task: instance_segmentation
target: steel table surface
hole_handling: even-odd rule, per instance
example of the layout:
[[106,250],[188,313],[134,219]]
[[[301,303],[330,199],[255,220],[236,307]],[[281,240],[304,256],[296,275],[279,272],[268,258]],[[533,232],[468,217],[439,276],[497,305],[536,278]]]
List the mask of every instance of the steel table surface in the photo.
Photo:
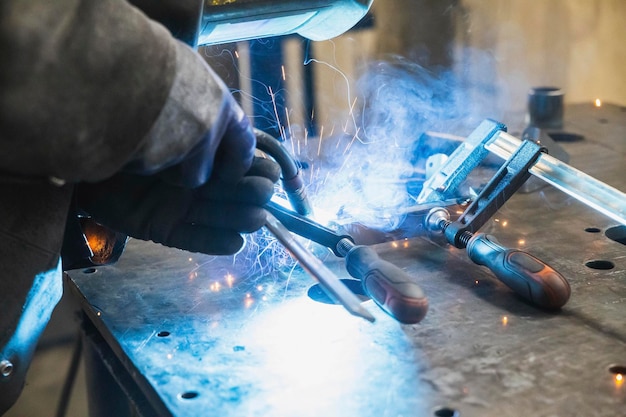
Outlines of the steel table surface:
[[[368,301],[364,304],[378,319],[373,325],[348,314],[341,307],[317,302],[306,295],[314,281],[303,272],[250,275],[249,259],[194,254],[132,239],[118,264],[99,268],[93,273],[69,270],[66,283],[81,300],[83,309],[160,415],[191,416],[464,416],[626,416],[626,386],[610,370],[610,366],[626,366],[626,245],[604,235],[616,223],[549,186],[537,192],[515,195],[484,228],[507,246],[524,248],[553,266],[569,280],[573,291],[569,302],[558,312],[546,312],[526,304],[484,269],[469,261],[464,252],[420,237],[375,245],[380,255],[409,272],[429,296],[430,308],[425,320],[415,325],[400,325]],[[619,189],[626,190],[626,108],[583,104],[567,107],[564,130],[584,135],[585,140],[561,144],[571,156],[570,164]],[[326,264],[343,277],[348,277],[339,259],[329,257]],[[595,266],[614,265],[610,270],[586,267],[587,262],[596,260]]]

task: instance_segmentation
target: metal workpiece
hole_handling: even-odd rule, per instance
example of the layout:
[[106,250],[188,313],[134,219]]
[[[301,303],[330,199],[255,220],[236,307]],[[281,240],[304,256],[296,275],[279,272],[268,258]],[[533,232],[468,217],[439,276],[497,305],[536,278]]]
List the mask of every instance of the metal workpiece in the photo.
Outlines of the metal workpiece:
[[[537,309],[495,278],[489,270],[470,261],[465,251],[421,236],[373,245],[378,255],[412,275],[429,299],[429,313],[419,324],[401,325],[360,294],[363,305],[377,318],[374,325],[347,315],[341,306],[319,302],[308,295],[314,282],[302,269],[274,261],[276,272],[259,272],[253,267],[261,251],[253,250],[253,238],[242,252],[232,258],[195,254],[132,239],[118,264],[68,272],[66,288],[79,298],[85,314],[122,365],[116,375],[126,372],[144,402],[150,402],[158,416],[287,416],[432,417],[448,415],[463,417],[591,416],[610,417],[624,415],[626,355],[626,227],[555,188],[548,186],[535,193],[514,195],[480,230],[497,237],[502,245],[532,252],[569,279],[571,299],[558,311]],[[562,144],[577,169],[616,187],[626,187],[624,172],[626,111],[616,106],[585,105],[567,106],[563,130],[585,136],[584,140]],[[323,263],[343,280],[350,280],[341,259],[329,254]]]
[[498,122],[489,119],[482,122],[456,149],[438,171],[425,181],[421,192],[416,200],[416,204],[422,204],[434,201],[440,201],[450,197],[450,193],[454,194],[462,183],[466,180],[469,175],[483,160],[488,153],[484,146],[492,137],[502,131],[506,131],[506,126]]
[[[549,155],[545,154],[540,156],[536,163],[529,169],[530,173],[582,202],[612,219],[626,225],[626,194],[615,188]],[[485,148],[498,156],[506,159],[511,156],[520,145],[522,141],[503,131],[497,134],[494,138],[485,144]]]
[[[416,201],[422,203],[444,199],[455,193],[460,185],[482,161],[488,152],[492,153],[506,161],[517,153],[528,141],[523,141],[508,133],[505,125],[488,119],[482,122],[480,126],[474,130],[464,143],[458,147],[436,173],[425,182],[422,190]],[[527,168],[529,173],[566,193],[614,220],[626,225],[626,194],[615,188],[547,154],[541,154],[532,165]]]
[[546,87],[534,87],[529,90],[527,99],[528,121],[529,125],[540,128],[559,129],[563,128],[564,106],[564,93],[559,87],[544,86]]

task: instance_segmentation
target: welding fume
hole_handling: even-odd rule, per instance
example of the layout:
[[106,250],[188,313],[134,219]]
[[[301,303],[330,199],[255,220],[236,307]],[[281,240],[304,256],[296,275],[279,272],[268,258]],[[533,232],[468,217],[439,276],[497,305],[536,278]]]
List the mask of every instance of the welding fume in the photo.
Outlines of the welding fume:
[[[0,41],[4,55],[0,76],[0,186],[4,197],[0,201],[0,262],[3,268],[0,287],[0,414],[9,409],[19,396],[39,337],[62,293],[62,246],[67,245],[86,251],[82,256],[93,256],[80,229],[79,219],[89,218],[125,235],[195,252],[229,255],[239,250],[244,242],[242,234],[256,231],[265,224],[265,209],[280,175],[278,165],[270,159],[255,157],[256,138],[249,120],[222,81],[193,49],[200,44],[227,42],[296,32],[310,39],[326,39],[346,31],[360,20],[370,7],[371,0],[304,1],[132,1],[54,1],[4,1],[0,6]],[[78,236],[78,244],[63,241]]]

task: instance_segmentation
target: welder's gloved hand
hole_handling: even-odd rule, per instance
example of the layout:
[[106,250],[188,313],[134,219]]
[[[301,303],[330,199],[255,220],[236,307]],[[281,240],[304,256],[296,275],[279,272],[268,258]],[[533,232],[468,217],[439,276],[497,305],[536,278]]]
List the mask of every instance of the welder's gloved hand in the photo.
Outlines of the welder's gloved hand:
[[225,85],[196,52],[179,42],[176,46],[176,68],[174,80],[167,100],[158,118],[130,160],[123,169],[124,172],[142,175],[152,175],[156,173],[168,182],[190,188],[197,187],[214,177],[233,182],[243,177],[250,167],[254,154],[256,141],[250,122]]
[[263,226],[265,219],[264,206],[272,196],[275,182],[279,179],[280,170],[277,164],[267,159],[255,158],[247,173],[234,183],[220,178],[212,178],[202,186],[193,189],[172,184],[157,175],[149,176],[121,173],[99,183],[92,184],[82,183],[75,188],[78,206],[99,223],[138,239],[147,240],[190,251],[211,254],[231,254],[237,252],[244,243],[241,233],[253,232]]

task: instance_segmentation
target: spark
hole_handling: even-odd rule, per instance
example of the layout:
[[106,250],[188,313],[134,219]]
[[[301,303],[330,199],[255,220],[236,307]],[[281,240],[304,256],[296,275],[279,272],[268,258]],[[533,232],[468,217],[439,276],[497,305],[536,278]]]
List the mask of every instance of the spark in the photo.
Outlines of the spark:
[[271,86],[268,86],[268,92],[271,98],[271,100],[273,107],[274,112],[276,119],[277,124],[280,126],[281,137],[283,138],[283,141],[286,141],[286,137],[285,135],[284,128],[281,126],[280,119],[276,102],[276,98],[272,88]]
[[229,273],[226,274],[225,280],[229,288],[232,288],[234,283],[235,279],[233,275]]
[[[325,65],[340,75],[344,80],[346,87],[346,102],[350,104],[352,95],[350,85],[350,81],[343,71],[331,64],[327,62],[311,58],[309,58],[304,61],[304,65],[308,65],[313,62],[321,65]],[[349,114],[351,117],[353,124],[356,128],[357,124],[352,111],[352,109]],[[345,131],[347,128],[347,122],[344,129]],[[356,103],[356,99],[352,102]]]
[[285,67],[286,66],[282,65],[281,66],[282,77],[283,81],[286,81],[286,78]]
[[234,53],[237,59],[238,58],[239,60],[239,54],[237,50],[235,50]]
[[[354,108],[356,104],[357,100],[357,97],[355,97],[351,105],[350,106],[348,115],[351,116],[353,121],[354,121]],[[350,121],[350,118],[347,119],[343,129],[343,131],[347,133],[347,128]]]
[[502,319],[502,325],[506,327],[508,323],[508,316],[503,316]]
[[289,133],[289,137],[291,138],[293,137],[293,133],[289,115],[289,111],[286,107],[285,109],[285,113],[288,129]]
[[598,98],[596,98],[595,101],[595,106],[597,107],[601,107],[602,105],[602,101]]
[[350,148],[354,142],[357,138],[358,134],[360,130],[360,127],[359,127],[351,140],[346,147],[343,153],[344,156],[346,153]]
[[317,156],[321,156],[321,147],[323,138],[324,130],[324,126],[322,125],[320,129],[320,132],[318,145]]

